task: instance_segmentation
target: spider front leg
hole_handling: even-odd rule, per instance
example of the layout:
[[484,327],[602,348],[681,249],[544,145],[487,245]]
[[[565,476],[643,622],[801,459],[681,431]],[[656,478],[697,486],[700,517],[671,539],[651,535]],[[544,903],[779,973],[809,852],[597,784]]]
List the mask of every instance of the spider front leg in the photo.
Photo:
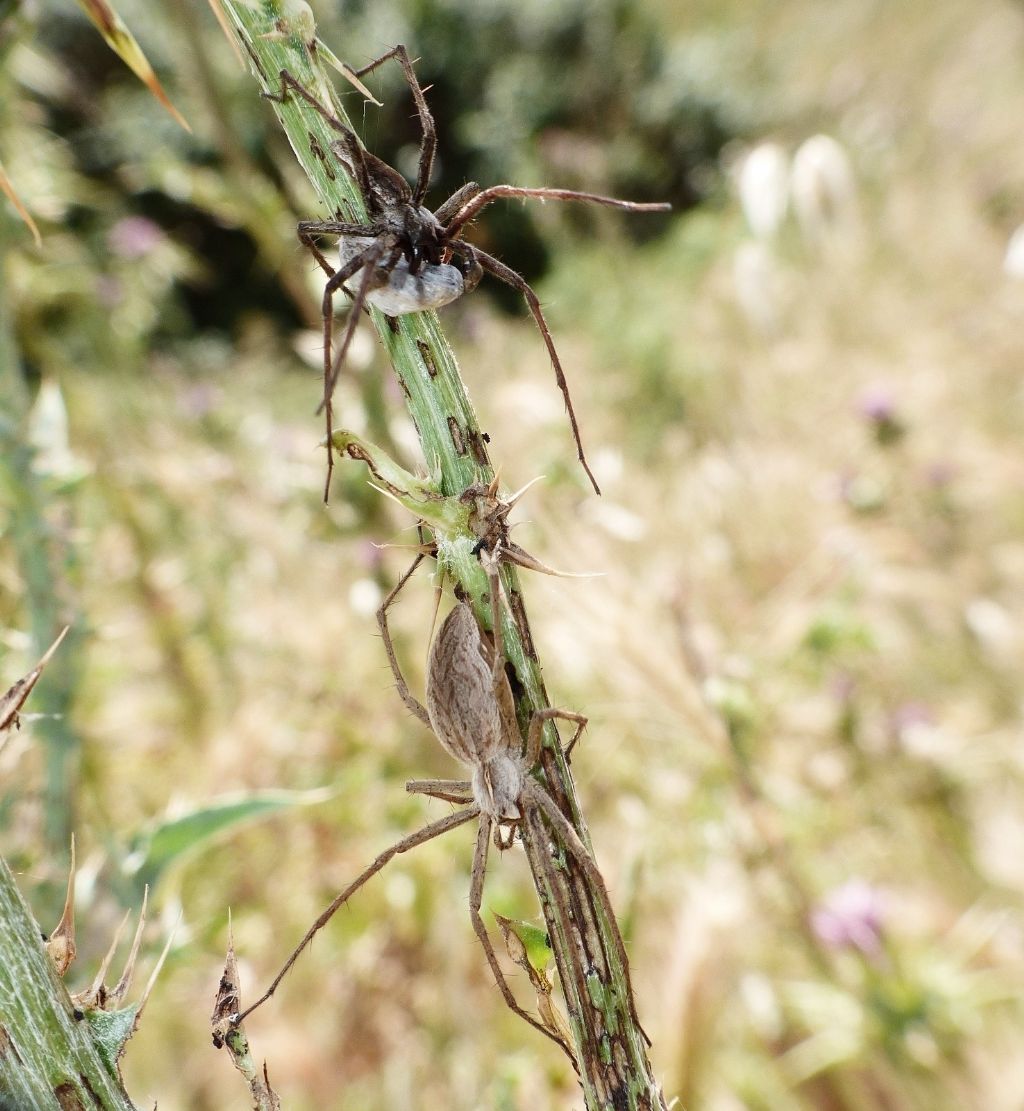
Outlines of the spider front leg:
[[469,821],[477,815],[477,808],[473,806],[465,810],[458,811],[428,825],[395,843],[378,855],[368,867],[332,901],[316,920],[290,955],[264,994],[235,1018],[232,1023],[236,1028],[244,1019],[270,999],[285,976],[314,937],[330,920],[340,907],[371,878],[385,867],[394,856],[408,851]]
[[392,590],[387,595],[378,609],[376,615],[389,664],[391,668],[399,695],[412,714],[430,728],[431,724],[427,710],[414,696],[405,679],[397,659],[387,619],[388,610],[424,558],[424,553],[420,552]]
[[398,60],[413,96],[420,122],[422,133],[416,186],[412,198],[412,203],[416,206],[422,205],[427,191],[435,157],[437,141],[435,124],[405,46],[398,44],[381,56],[355,72],[357,77],[361,77],[393,58]]
[[583,447],[581,437],[568,386],[560,360],[538,298],[532,288],[522,276],[479,248],[455,241],[452,245],[453,250],[464,253],[485,270],[522,293],[540,331],[549,354],[559,388],[562,392],[580,462],[596,493],[601,494],[599,485],[588,464]]
[[421,794],[457,805],[469,805],[474,803],[471,782],[464,780],[460,781],[432,779],[428,780],[414,780],[406,782],[406,792],[413,794]]
[[533,712],[529,729],[525,756],[527,767],[532,769],[539,763],[543,740],[543,727],[547,721],[558,719],[575,723],[577,727],[570,742],[563,750],[563,756],[567,762],[589,720],[585,715],[566,710],[551,707]]
[[[379,240],[374,240],[365,250],[350,260],[330,276],[325,286],[322,304],[324,352],[324,393],[318,411],[324,410],[325,416],[328,463],[323,502],[328,502],[334,464],[332,443],[333,421],[332,400],[336,381],[366,300],[366,295],[374,280],[376,268],[387,247]],[[332,359],[333,317],[333,295],[354,275],[361,270],[362,278],[358,285],[337,356]],[[300,238],[309,246],[308,234],[300,232]],[[322,266],[326,264],[317,250],[313,250]]]
[[462,186],[435,211],[434,215],[441,224],[447,225],[451,219],[465,207],[470,200],[482,193],[482,188],[478,183],[470,182]]
[[334,151],[351,172],[364,198],[371,197],[370,176],[365,160],[365,153],[356,135],[347,127],[312,93],[286,69],[279,71],[280,89],[277,95],[266,91],[262,94],[264,98],[279,103],[285,103],[288,98],[288,91],[292,90],[318,112],[331,128],[343,136],[342,151]]

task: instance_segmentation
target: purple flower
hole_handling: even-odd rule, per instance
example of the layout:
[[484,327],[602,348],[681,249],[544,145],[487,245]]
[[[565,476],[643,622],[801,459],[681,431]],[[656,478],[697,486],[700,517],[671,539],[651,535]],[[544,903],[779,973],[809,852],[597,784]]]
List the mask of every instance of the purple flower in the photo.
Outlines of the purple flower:
[[894,399],[890,391],[878,384],[867,389],[861,396],[858,407],[862,415],[871,425],[877,442],[882,446],[890,445],[901,439],[905,431],[905,426],[898,413]]
[[853,948],[868,956],[876,956],[881,949],[884,922],[883,899],[879,890],[861,879],[854,878],[834,889],[811,912],[811,926],[818,939],[830,949]]
[[130,216],[117,221],[108,232],[108,246],[113,253],[127,260],[136,260],[148,254],[158,246],[165,238],[164,231],[153,221],[143,216]]

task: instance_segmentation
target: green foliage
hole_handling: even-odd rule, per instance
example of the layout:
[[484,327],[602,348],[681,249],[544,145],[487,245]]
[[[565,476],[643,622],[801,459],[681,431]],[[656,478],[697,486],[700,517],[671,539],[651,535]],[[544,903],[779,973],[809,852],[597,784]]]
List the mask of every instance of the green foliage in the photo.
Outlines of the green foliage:
[[216,838],[236,830],[241,825],[291,808],[322,802],[326,796],[323,791],[303,792],[274,790],[251,793],[231,799],[218,799],[184,814],[158,822],[145,831],[129,839],[123,868],[133,881],[136,896],[140,898],[144,887],[155,888],[168,868],[190,854],[200,851]]

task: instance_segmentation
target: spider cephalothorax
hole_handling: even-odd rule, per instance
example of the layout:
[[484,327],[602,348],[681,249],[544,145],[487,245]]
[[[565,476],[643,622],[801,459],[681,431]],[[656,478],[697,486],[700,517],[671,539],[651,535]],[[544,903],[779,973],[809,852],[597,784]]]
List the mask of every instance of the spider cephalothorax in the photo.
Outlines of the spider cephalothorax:
[[[367,223],[308,220],[298,224],[298,237],[308,247],[328,277],[324,293],[324,392],[329,460],[327,480],[328,490],[333,464],[329,440],[332,429],[331,396],[360,312],[367,303],[392,316],[440,308],[475,288],[485,270],[523,293],[545,342],[568,413],[580,460],[597,493],[601,492],[586,460],[565,376],[537,296],[520,274],[461,238],[464,229],[485,206],[500,198],[517,197],[593,203],[633,211],[667,211],[671,205],[638,203],[568,190],[500,185],[485,188],[469,182],[433,211],[423,205],[436,151],[436,134],[433,119],[405,48],[401,44],[354,73],[359,78],[393,57],[399,61],[414,98],[423,133],[416,182],[411,187],[397,170],[365,150],[355,135],[288,71],[280,72],[281,90],[273,99],[282,100],[293,91],[319,112],[340,137],[330,147],[361,191],[368,217]],[[337,354],[332,356],[333,295],[341,288],[353,297],[353,305]],[[338,236],[340,268],[335,270],[318,248],[315,237],[322,235]]]

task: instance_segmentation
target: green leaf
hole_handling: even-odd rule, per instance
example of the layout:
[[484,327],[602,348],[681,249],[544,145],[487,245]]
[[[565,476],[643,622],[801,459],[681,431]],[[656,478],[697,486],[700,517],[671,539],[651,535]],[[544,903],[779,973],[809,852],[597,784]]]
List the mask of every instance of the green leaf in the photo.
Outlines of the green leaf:
[[526,950],[527,959],[536,971],[542,973],[548,966],[552,958],[552,951],[549,938],[546,930],[530,923],[520,920],[510,919],[495,915],[503,928],[511,929],[523,944]]
[[313,805],[332,796],[328,790],[298,791],[274,790],[257,792],[220,799],[187,813],[160,822],[137,835],[133,840],[124,870],[140,888],[147,884],[153,888],[167,868],[189,853],[198,850],[215,837],[244,823],[296,806]]

